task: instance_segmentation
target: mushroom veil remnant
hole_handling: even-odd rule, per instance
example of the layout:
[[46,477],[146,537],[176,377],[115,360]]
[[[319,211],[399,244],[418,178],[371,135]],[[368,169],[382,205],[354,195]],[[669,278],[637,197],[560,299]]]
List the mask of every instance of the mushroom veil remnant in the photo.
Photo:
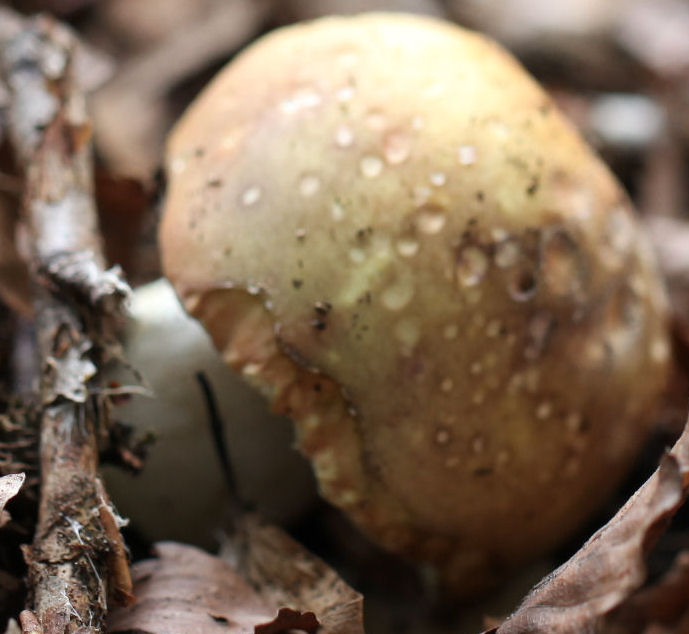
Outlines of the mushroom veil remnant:
[[543,92],[511,56],[485,37],[433,19],[394,13],[325,19],[281,29],[260,40],[227,66],[191,106],[170,136],[167,160],[169,186],[160,235],[164,268],[189,312],[204,323],[225,360],[294,420],[300,448],[311,461],[323,495],[346,512],[371,538],[390,550],[436,564],[447,582],[468,593],[495,575],[562,542],[612,491],[640,448],[669,366],[663,287],[625,192]]

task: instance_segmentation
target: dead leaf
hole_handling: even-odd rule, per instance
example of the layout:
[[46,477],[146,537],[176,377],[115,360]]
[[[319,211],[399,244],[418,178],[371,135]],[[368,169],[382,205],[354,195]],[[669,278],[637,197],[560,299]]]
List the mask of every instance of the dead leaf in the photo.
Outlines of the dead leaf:
[[624,604],[643,583],[646,577],[645,557],[683,501],[689,488],[689,424],[670,452],[664,456],[658,469],[607,524],[593,535],[573,557],[534,588],[516,611],[500,627],[489,631],[499,634],[583,634],[601,631],[607,615]]
[[172,542],[164,542],[156,545],[155,550],[158,558],[139,562],[132,567],[136,604],[112,610],[108,620],[108,631],[112,633],[137,631],[155,634],[253,634],[255,625],[271,621],[277,613],[270,603],[236,573],[228,563],[197,548]]
[[194,547],[168,542],[156,545],[157,558],[138,563],[132,567],[136,605],[114,609],[109,616],[109,631],[114,633],[135,631],[153,634],[180,634],[190,632],[201,634],[280,634],[295,631],[323,634],[364,634],[362,597],[343,582],[335,572],[276,527],[265,524],[252,517],[247,517],[224,549],[222,558],[212,556]]
[[142,183],[133,179],[117,177],[101,169],[96,172],[95,189],[100,225],[104,240],[107,262],[118,263],[124,270],[128,279],[132,280],[132,273],[136,273],[136,266],[141,256],[140,251],[148,245],[142,244],[142,226],[149,215],[154,216],[151,206],[151,194]]
[[606,622],[605,629],[605,634],[639,634],[647,631],[648,626],[673,625],[689,618],[689,551],[683,551],[678,554],[671,568],[656,584],[640,590],[610,615]]
[[6,523],[8,516],[4,510],[6,503],[17,494],[21,488],[25,480],[25,473],[17,473],[0,477],[0,526]]
[[278,612],[278,614],[271,622],[255,626],[255,634],[280,634],[295,630],[306,632],[309,634],[315,634],[319,628],[319,623],[314,614],[311,612],[302,613],[288,608],[281,608]]
[[275,605],[292,607],[303,612],[313,611],[320,624],[319,634],[364,634],[363,621],[363,597],[344,582],[337,573],[278,528],[263,522],[253,516],[246,516],[236,538],[225,546],[224,555],[232,559],[247,580]]

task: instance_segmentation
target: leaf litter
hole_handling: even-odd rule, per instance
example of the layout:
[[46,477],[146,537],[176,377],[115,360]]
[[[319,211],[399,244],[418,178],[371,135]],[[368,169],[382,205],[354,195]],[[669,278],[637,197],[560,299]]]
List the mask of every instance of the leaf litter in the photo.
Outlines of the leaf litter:
[[10,474],[0,477],[0,528],[9,521],[9,515],[5,510],[5,506],[10,499],[17,495],[23,484],[26,477],[24,473],[19,473],[15,474]]
[[153,634],[181,634],[191,632],[202,634],[277,634],[292,632],[328,634],[363,634],[362,597],[348,586],[332,569],[293,540],[280,529],[248,516],[241,520],[239,528],[225,543],[221,556],[213,556],[195,547],[172,542],[160,542],[155,547],[156,558],[136,563],[132,568],[136,601],[134,605],[114,609],[110,614],[108,631],[114,634],[134,631]]

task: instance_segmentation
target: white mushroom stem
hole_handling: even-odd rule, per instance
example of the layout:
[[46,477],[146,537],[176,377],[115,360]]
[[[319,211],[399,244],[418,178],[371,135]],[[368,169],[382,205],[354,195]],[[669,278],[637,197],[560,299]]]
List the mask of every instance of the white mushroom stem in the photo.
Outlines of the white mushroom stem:
[[[207,405],[195,374],[204,373],[218,401],[231,463],[241,497],[272,520],[286,522],[298,517],[315,497],[315,486],[306,462],[292,447],[291,430],[287,422],[269,413],[263,400],[225,366],[199,324],[185,314],[167,280],[160,280],[135,290],[131,310],[131,321],[125,337],[125,354],[153,391],[153,397],[138,396],[116,410],[115,415],[141,433],[151,432],[155,438],[142,474],[133,483],[131,475],[112,469],[107,470],[107,480],[117,506],[150,539],[176,539],[208,546],[213,544],[215,531],[226,519],[231,505],[223,471],[209,425]],[[127,381],[132,377],[120,376],[118,380]]]

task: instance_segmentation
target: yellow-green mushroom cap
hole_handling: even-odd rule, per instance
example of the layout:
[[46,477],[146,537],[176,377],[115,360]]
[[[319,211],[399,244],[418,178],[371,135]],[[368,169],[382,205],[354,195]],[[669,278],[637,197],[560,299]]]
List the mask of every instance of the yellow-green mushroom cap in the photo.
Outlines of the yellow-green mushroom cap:
[[169,186],[160,236],[164,268],[188,310],[203,322],[226,360],[269,396],[275,409],[294,418],[300,448],[312,462],[323,495],[346,512],[372,538],[388,549],[437,564],[448,581],[466,592],[503,570],[548,550],[571,534],[619,482],[645,439],[652,408],[664,384],[669,362],[663,287],[624,191],[550,100],[510,55],[485,37],[433,19],[396,13],[325,19],[281,29],[261,39],[226,67],[193,103],[170,136],[167,158]]

